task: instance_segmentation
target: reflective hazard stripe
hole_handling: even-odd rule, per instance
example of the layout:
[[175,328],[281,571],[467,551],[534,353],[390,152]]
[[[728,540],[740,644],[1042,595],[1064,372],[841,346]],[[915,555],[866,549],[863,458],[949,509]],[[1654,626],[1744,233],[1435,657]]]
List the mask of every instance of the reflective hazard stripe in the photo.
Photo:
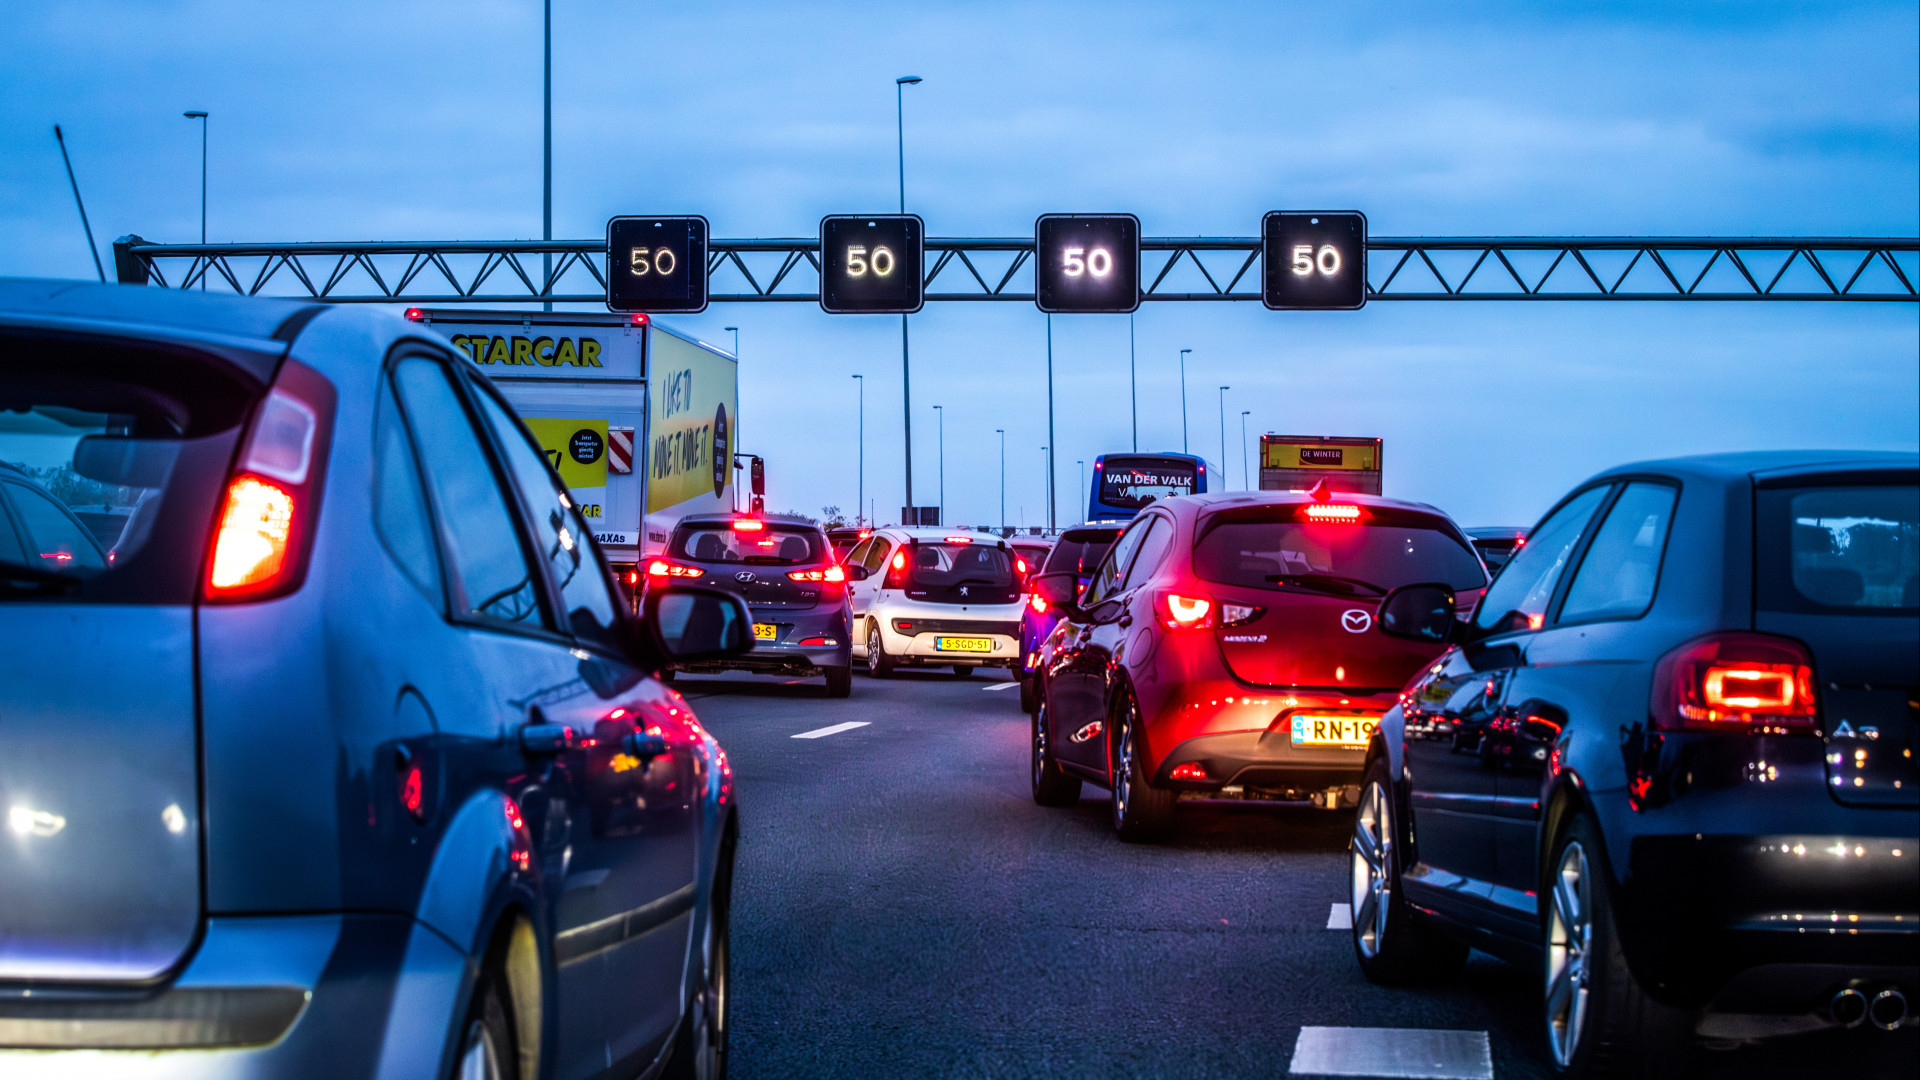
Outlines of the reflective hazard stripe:
[[633,441],[634,429],[627,427],[609,427],[608,467],[611,472],[621,474],[632,473]]

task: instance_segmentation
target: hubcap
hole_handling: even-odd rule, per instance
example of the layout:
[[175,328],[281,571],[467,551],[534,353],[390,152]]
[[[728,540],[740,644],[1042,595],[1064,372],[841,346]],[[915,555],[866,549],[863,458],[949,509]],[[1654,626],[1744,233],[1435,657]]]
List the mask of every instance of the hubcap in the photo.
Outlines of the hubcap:
[[465,1038],[458,1071],[459,1080],[501,1080],[497,1049],[493,1043],[491,1034],[481,1021],[475,1020],[469,1027]]
[[1592,945],[1591,890],[1588,861],[1579,841],[1570,842],[1563,851],[1552,882],[1547,929],[1546,972],[1546,1016],[1549,1042],[1559,1066],[1570,1067],[1580,1045],[1588,1003]]
[[881,637],[877,627],[870,627],[867,642],[867,664],[871,672],[877,672],[881,666]]
[[1123,825],[1126,821],[1129,801],[1133,760],[1131,710],[1130,706],[1123,706],[1119,717],[1118,730],[1115,734],[1115,773],[1113,787],[1113,807],[1116,825]]
[[694,1037],[695,1044],[694,1075],[705,1080],[721,1076],[723,1072],[722,1048],[724,1044],[728,988],[726,945],[710,924],[708,930],[708,969],[704,987],[695,999],[694,1006],[696,1010]]
[[1035,711],[1033,720],[1032,761],[1033,782],[1036,787],[1041,783],[1044,773],[1047,751],[1047,737],[1048,715],[1046,705],[1042,702]]
[[1388,871],[1393,847],[1393,835],[1390,804],[1381,785],[1371,782],[1363,796],[1357,814],[1351,846],[1351,921],[1356,943],[1362,955],[1370,959],[1378,955],[1385,936],[1392,884]]

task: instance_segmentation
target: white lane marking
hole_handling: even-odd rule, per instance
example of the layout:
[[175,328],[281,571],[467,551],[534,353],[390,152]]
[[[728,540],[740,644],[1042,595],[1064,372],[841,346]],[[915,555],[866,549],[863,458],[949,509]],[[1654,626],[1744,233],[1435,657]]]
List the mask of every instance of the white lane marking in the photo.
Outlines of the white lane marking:
[[1488,1035],[1485,1031],[1338,1027],[1302,1027],[1290,1063],[1289,1075],[1317,1075],[1404,1078],[1408,1080],[1490,1080],[1494,1077]]
[[996,691],[1009,689],[1017,687],[1021,684],[1016,681],[1014,682],[1006,682],[988,685],[981,689],[988,691]]
[[1347,903],[1332,903],[1325,929],[1332,930],[1349,930],[1352,926],[1351,904]]
[[801,739],[816,739],[865,726],[869,726],[869,722],[844,722],[839,724],[829,726],[793,735],[792,738]]

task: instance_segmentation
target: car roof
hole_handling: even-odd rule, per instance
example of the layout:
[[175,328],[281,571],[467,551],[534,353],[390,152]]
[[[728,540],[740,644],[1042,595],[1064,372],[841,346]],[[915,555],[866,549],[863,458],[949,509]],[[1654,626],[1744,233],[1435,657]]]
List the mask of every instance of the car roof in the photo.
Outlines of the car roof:
[[676,527],[681,526],[731,525],[732,522],[742,520],[759,520],[767,523],[795,528],[803,528],[820,529],[818,523],[797,515],[775,514],[766,514],[756,515],[717,513],[715,514],[690,514],[682,518],[676,523]]
[[1479,527],[1467,528],[1463,530],[1469,537],[1476,539],[1513,539],[1525,536],[1528,531],[1526,527],[1510,526],[1499,526],[1497,527]]
[[51,316],[183,332],[189,335],[212,334],[266,342],[290,340],[285,330],[290,321],[304,322],[327,306],[309,302],[154,287],[39,279],[0,278],[0,321],[12,315]]
[[964,536],[971,540],[990,540],[1011,544],[1013,538],[1002,538],[994,533],[985,533],[961,527],[946,528],[917,526],[885,526],[875,531],[922,540],[942,540],[950,536]]
[[1602,471],[1590,479],[1590,483],[1617,476],[1652,473],[1724,483],[1750,479],[1760,481],[1803,475],[1866,470],[1920,470],[1920,452],[1849,450],[1765,450],[1684,456],[1625,464]]
[[1327,500],[1316,499],[1311,493],[1302,491],[1232,491],[1173,496],[1157,500],[1142,508],[1142,512],[1163,506],[1186,514],[1209,513],[1223,510],[1265,506],[1295,506],[1324,501],[1433,514],[1451,520],[1445,512],[1431,504],[1349,492],[1333,492]]

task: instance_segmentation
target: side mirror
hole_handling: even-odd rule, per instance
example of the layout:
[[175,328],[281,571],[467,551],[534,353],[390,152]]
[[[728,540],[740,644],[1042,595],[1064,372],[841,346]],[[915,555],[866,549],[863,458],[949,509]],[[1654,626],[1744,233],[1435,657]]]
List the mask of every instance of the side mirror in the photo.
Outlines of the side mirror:
[[747,653],[754,647],[751,615],[742,599],[735,594],[706,587],[682,585],[650,588],[644,596],[640,622],[659,655],[666,660],[690,663],[719,659]]
[[864,565],[850,564],[844,564],[842,568],[849,582],[863,581],[871,577],[871,573]]
[[1078,605],[1080,586],[1077,574],[1072,571],[1057,571],[1033,576],[1028,581],[1029,590],[1051,607],[1058,609],[1066,617],[1077,620],[1081,619],[1085,614]]
[[1378,622],[1382,633],[1394,637],[1438,643],[1448,641],[1456,621],[1454,591],[1443,584],[1415,584],[1392,589],[1382,598],[1378,611]]

